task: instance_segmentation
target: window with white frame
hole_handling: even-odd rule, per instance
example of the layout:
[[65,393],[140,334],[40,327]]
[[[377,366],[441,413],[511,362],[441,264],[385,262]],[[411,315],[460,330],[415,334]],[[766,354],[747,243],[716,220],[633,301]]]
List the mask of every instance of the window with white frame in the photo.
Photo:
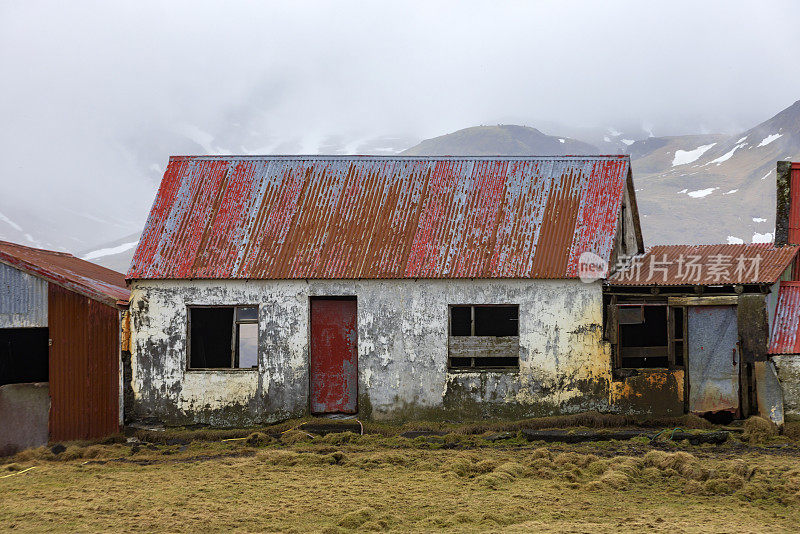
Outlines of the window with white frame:
[[258,306],[250,305],[244,306],[192,306],[188,307],[189,335],[189,346],[188,369],[258,369]]

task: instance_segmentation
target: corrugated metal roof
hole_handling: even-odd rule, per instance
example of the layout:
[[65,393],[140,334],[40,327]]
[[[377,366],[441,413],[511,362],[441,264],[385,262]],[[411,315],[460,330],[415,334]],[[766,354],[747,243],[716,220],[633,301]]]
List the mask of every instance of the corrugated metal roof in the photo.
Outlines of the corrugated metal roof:
[[641,255],[635,256],[627,266],[613,274],[607,282],[611,285],[703,285],[775,283],[790,264],[800,247],[796,246],[787,246],[776,248],[770,243],[755,244],[675,245],[654,246]]
[[800,328],[800,282],[794,281],[781,281],[777,307],[770,339],[769,354],[800,354],[800,336],[798,332]]
[[77,258],[67,253],[32,248],[0,240],[0,262],[7,264],[34,275],[45,279],[55,284],[113,306],[120,300],[128,301],[129,294],[123,274]]
[[229,278],[233,279],[442,278],[576,278],[580,253],[591,251],[606,259],[610,257],[630,162],[628,156],[504,157],[238,156],[171,157],[127,277],[131,279]]

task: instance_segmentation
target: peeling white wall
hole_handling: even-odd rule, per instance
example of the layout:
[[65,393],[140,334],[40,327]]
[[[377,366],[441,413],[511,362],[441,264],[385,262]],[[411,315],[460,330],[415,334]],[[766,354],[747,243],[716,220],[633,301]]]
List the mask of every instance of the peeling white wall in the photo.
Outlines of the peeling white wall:
[[[308,402],[309,299],[313,296],[356,296],[358,305],[359,414],[378,419],[442,416],[459,419],[493,415],[524,416],[607,408],[610,374],[610,348],[602,339],[602,288],[599,282],[585,284],[577,280],[480,280],[242,281],[133,281],[131,296],[131,344],[135,417],[141,419],[154,418],[171,424],[204,423],[221,425],[267,422],[306,413]],[[519,304],[520,371],[447,372],[448,306],[454,304]],[[187,305],[237,305],[259,304],[259,370],[186,371]]]

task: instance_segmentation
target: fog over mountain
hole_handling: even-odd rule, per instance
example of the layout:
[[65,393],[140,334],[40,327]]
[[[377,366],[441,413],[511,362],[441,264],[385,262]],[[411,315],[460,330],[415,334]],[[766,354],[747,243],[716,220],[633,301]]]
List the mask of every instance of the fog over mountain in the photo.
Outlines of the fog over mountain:
[[[798,19],[800,4],[786,0],[753,6],[752,2],[610,2],[485,3],[477,2],[362,3],[140,2],[133,4],[85,2],[9,2],[0,3],[0,63],[4,80],[0,87],[0,238],[78,253],[130,244],[142,227],[170,154],[281,153],[397,153],[425,140],[474,126],[517,125],[532,127],[543,135],[612,152],[643,150],[650,137],[720,134],[649,152],[636,170],[644,207],[647,194],[666,199],[670,188],[655,185],[661,175],[671,189],[694,191],[666,154],[716,143],[702,158],[719,158],[736,146],[737,136],[791,105],[799,97],[800,71],[794,67],[800,44],[799,32],[775,31],[776,21]],[[742,184],[733,163],[744,154],[760,154],[749,140],[721,165],[709,164],[717,176],[731,177],[731,190]],[[696,200],[707,202],[728,191],[717,190]],[[745,239],[744,229],[735,228],[735,237]],[[787,135],[767,146],[780,147]],[[754,218],[766,217],[760,204]],[[686,167],[708,163],[700,158]]]

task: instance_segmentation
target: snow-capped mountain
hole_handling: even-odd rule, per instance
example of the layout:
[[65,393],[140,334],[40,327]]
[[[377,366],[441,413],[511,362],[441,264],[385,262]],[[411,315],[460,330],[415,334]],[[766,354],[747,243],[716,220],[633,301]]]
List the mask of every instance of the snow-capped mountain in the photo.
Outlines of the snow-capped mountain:
[[713,135],[652,138],[631,144],[632,163],[643,230],[646,244],[744,242],[771,241],[774,235],[775,213],[775,169],[777,160],[800,160],[800,100],[768,120],[746,131],[731,136]]

